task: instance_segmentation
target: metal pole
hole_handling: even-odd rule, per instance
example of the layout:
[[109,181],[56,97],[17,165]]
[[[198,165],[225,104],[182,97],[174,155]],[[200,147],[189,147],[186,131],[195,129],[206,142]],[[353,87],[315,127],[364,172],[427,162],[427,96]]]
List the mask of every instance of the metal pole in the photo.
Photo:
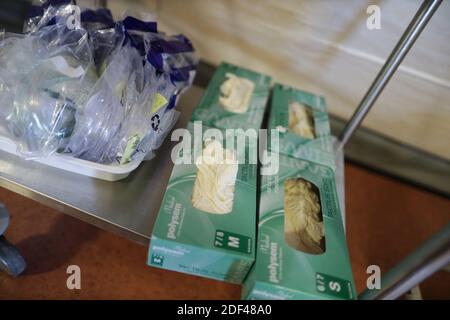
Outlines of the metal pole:
[[368,300],[376,299],[379,300],[390,300],[398,298],[430,276],[434,273],[444,268],[450,264],[450,222],[438,233],[429,239],[397,265],[386,273],[381,276],[381,289],[365,290],[359,297],[359,299]]
[[354,132],[359,126],[396,70],[410,49],[437,9],[442,2],[442,0],[424,0],[421,6],[404,32],[401,38],[380,71],[367,92],[350,120],[342,132],[339,138],[341,142],[340,147],[343,148]]
[[26,262],[15,247],[8,242],[2,235],[6,230],[9,224],[9,215],[8,211],[4,205],[0,203],[0,270],[5,272],[12,276],[17,276],[25,270],[26,266]]
[[9,213],[6,207],[1,203],[0,204],[0,237],[6,231],[9,225],[10,220],[9,219]]

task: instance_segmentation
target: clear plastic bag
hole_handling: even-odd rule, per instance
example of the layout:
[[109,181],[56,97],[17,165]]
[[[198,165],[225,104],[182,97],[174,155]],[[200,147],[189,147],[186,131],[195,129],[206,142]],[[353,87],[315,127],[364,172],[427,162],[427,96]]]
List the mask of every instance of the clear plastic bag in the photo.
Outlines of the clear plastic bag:
[[126,116],[127,108],[132,108],[124,103],[128,92],[131,86],[129,82],[132,69],[131,59],[140,59],[136,51],[129,47],[125,47],[115,53],[98,82],[96,83],[86,104],[77,112],[76,119],[76,124],[70,142],[65,150],[76,157],[78,157],[86,160],[105,163],[113,162],[116,158],[115,146],[119,144],[119,137],[122,124]]
[[124,164],[135,159],[151,159],[179,117],[174,109],[177,96],[191,84],[198,61],[190,41],[181,36],[170,37],[158,32],[154,21],[146,22],[129,16],[114,24],[110,11],[104,9],[92,10],[81,9],[81,24],[72,29],[67,23],[74,13],[74,8],[69,1],[55,0],[51,1],[39,1],[34,13],[25,24],[26,35],[0,35],[0,126],[8,129],[9,134],[17,141],[19,153],[27,158],[44,157],[57,152],[63,152],[82,159],[105,164],[116,163]]
[[[5,33],[4,31],[0,31],[0,129],[5,130],[7,125],[6,118],[12,111],[14,103],[14,99],[16,92],[16,86],[15,79],[11,70],[8,58],[11,48],[15,43],[15,38],[20,38],[20,34],[14,37]],[[20,66],[14,71],[19,70]]]
[[146,51],[146,55],[147,61],[159,71],[170,75],[171,82],[174,83],[177,89],[176,94],[179,95],[191,85],[195,76],[198,63],[198,58],[190,41],[182,35],[168,36],[162,33],[146,33],[144,36],[144,40]]
[[[103,163],[109,163],[117,161],[123,164],[130,161],[137,153],[145,154],[150,153],[159,147],[165,136],[174,124],[173,118],[176,113],[166,109],[169,100],[175,89],[166,76],[156,74],[155,68],[144,66],[138,50],[128,44],[115,53],[102,76],[96,85],[89,100],[84,107],[77,112],[75,127],[66,151],[77,157],[87,160]],[[149,77],[148,82],[143,83],[144,73]]]
[[40,29],[33,33],[22,36],[16,35],[6,36],[0,46],[0,67],[3,79],[7,78],[7,86],[2,80],[4,86],[12,91],[13,100],[2,93],[2,99],[10,99],[2,105],[3,122],[13,139],[18,142],[18,152],[27,158],[41,157],[51,154],[64,147],[73,126],[76,106],[82,104],[89,94],[90,89],[97,79],[90,54],[90,46],[84,30],[69,30],[61,32],[61,25],[52,25]]
[[[173,81],[174,77],[175,64],[169,64],[175,57],[173,48],[170,54],[165,55],[166,46],[159,51],[160,56],[163,60],[162,68],[157,68],[146,59],[150,49],[146,43],[147,39],[156,33],[156,25],[152,22],[144,22],[135,18],[128,17],[119,23],[115,30],[124,30],[124,45],[116,51],[107,61],[107,66],[99,82],[94,89],[92,97],[83,109],[77,115],[76,127],[66,151],[82,159],[103,163],[110,163],[116,161],[122,164],[129,162],[134,157],[152,158],[177,120],[179,113],[173,109],[174,105],[174,98],[178,92],[192,83],[193,72],[181,82]],[[191,45],[188,49],[192,51],[179,54],[180,59],[185,54],[192,58],[183,60],[192,63],[191,67],[194,71],[197,61]],[[110,91],[115,92],[115,96],[107,96]],[[117,74],[122,75],[122,79],[118,79]],[[125,88],[122,83],[128,83]]]

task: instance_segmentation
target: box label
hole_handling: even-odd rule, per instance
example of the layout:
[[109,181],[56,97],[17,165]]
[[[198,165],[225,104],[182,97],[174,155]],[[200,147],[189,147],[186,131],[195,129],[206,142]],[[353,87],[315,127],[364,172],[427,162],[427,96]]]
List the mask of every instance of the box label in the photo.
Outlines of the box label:
[[316,288],[319,293],[326,294],[340,298],[345,299],[349,299],[353,298],[352,296],[351,285],[349,281],[321,273],[316,273]]
[[248,237],[234,233],[229,232],[220,230],[217,230],[215,235],[214,246],[219,248],[246,253],[250,254],[252,250],[251,249],[252,242],[250,237]]
[[164,257],[161,255],[156,254],[152,254],[151,261],[151,263],[155,265],[162,266],[164,261]]

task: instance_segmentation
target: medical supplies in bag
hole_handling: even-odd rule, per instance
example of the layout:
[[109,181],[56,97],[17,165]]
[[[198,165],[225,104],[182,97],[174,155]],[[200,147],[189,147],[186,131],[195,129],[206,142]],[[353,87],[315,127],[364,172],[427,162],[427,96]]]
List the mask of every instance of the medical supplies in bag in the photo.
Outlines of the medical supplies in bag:
[[[177,120],[179,112],[174,109],[178,96],[192,84],[198,60],[188,39],[183,36],[168,36],[158,31],[156,21],[145,22],[130,16],[114,23],[111,13],[107,9],[90,10],[71,5],[69,1],[48,1],[35,8],[30,18],[26,23],[24,35],[0,33],[0,126],[17,145],[17,153],[26,158],[40,158],[59,153],[102,164],[125,164],[136,158],[151,158]],[[76,10],[80,10],[79,21],[72,21],[78,17]]]

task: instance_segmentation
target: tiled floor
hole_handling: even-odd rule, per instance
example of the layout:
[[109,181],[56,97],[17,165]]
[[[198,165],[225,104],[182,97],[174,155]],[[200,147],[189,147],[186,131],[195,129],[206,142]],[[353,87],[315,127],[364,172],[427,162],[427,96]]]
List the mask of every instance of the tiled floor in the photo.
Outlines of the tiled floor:
[[[237,286],[163,270],[151,268],[145,265],[147,248],[96,228],[6,190],[0,188],[0,201],[7,205],[12,215],[11,225],[5,236],[20,249],[28,263],[28,268],[24,275],[14,279],[0,272],[0,299],[154,299],[238,299],[241,289]],[[365,287],[366,267],[376,263],[385,271],[441,227],[450,222],[450,200],[434,195],[347,163],[346,168],[347,223],[349,248],[355,280],[359,292]],[[424,298],[450,298],[450,272],[441,271],[421,285]],[[66,268],[73,264],[81,266],[82,275],[81,290],[69,291],[66,286]]]

